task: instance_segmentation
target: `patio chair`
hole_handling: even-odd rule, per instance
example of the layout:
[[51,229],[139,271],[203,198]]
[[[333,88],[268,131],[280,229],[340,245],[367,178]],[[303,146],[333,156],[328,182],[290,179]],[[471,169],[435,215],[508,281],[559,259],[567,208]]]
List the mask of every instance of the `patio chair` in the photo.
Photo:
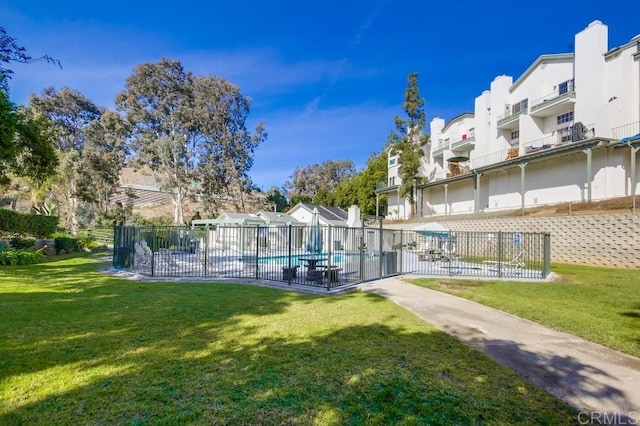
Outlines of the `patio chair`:
[[523,260],[526,252],[521,250],[514,258],[509,261],[499,261],[487,260],[483,261],[483,264],[488,266],[491,269],[495,269],[498,265],[502,265],[502,267],[512,268],[517,269],[522,269],[527,267]]
[[160,248],[159,251],[161,257],[170,267],[174,268],[178,267],[178,265],[174,258],[169,250],[165,248]]

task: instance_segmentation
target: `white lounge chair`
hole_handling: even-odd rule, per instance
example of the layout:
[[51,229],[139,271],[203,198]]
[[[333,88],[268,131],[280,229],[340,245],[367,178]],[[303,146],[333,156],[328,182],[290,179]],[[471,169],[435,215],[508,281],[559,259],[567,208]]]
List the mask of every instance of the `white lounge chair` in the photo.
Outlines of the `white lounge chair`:
[[483,261],[483,264],[488,266],[492,270],[497,269],[498,266],[509,268],[520,269],[526,268],[526,265],[523,260],[526,252],[521,250],[514,258],[509,261],[499,261],[487,260]]
[[161,257],[170,267],[175,268],[179,266],[171,254],[169,250],[165,248],[160,248],[159,251]]

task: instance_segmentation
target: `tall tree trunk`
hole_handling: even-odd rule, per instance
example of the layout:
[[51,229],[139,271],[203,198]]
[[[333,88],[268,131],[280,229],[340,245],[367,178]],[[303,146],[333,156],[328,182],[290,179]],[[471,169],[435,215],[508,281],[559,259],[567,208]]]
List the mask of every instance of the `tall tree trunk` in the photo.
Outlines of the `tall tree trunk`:
[[177,187],[175,190],[173,199],[174,205],[174,224],[180,225],[184,225],[184,199],[183,192],[181,187]]

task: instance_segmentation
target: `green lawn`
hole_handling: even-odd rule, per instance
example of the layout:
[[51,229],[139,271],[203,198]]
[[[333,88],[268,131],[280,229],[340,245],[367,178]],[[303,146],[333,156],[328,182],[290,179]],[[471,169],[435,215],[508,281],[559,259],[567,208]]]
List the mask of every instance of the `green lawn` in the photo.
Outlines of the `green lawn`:
[[0,276],[0,424],[315,424],[326,425],[361,424],[572,424],[576,418],[576,412],[524,380],[385,299],[363,292],[336,297],[320,297],[240,284],[135,282],[99,274],[96,256],[84,255],[26,267],[2,267]]
[[615,269],[557,264],[551,270],[560,276],[556,282],[527,282],[481,281],[442,279],[425,279],[411,280],[412,283],[474,300],[481,303],[584,338],[640,358],[640,271],[630,269]]

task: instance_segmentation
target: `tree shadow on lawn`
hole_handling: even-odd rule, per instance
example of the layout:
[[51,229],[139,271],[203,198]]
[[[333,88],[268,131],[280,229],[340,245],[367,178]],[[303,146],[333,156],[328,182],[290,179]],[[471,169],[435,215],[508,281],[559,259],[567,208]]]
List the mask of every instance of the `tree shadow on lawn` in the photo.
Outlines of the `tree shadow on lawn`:
[[[611,412],[620,413],[628,413],[636,409],[632,401],[633,395],[627,395],[614,384],[624,378],[612,376],[601,369],[581,362],[576,358],[553,353],[553,345],[534,352],[528,349],[526,345],[520,345],[512,341],[477,338],[463,339],[471,346],[481,351],[494,360],[516,372],[530,382],[569,403],[579,409],[590,409],[603,413],[602,407],[618,407]],[[558,343],[568,345],[575,345],[579,343]]]
[[633,306],[631,311],[623,312],[622,311],[621,315],[634,319],[640,319],[640,303],[638,303]]
[[[550,396],[444,333],[427,327],[425,331],[411,332],[384,324],[351,326],[300,339],[270,335],[260,337],[260,329],[242,324],[225,325],[213,327],[199,320],[167,335],[162,324],[146,324],[150,340],[144,343],[151,351],[139,352],[134,345],[104,336],[92,336],[93,340],[108,340],[104,346],[107,353],[97,354],[78,374],[90,374],[90,368],[114,362],[127,367],[112,374],[98,375],[44,394],[37,401],[3,410],[0,421],[15,424],[29,424],[47,421],[54,423],[157,423],[180,424],[190,422],[233,424],[357,424],[361,423],[392,424],[404,422],[427,424],[477,424],[481,423],[572,424],[576,418],[576,412]],[[202,340],[186,345],[185,334],[200,333],[205,329]]]

